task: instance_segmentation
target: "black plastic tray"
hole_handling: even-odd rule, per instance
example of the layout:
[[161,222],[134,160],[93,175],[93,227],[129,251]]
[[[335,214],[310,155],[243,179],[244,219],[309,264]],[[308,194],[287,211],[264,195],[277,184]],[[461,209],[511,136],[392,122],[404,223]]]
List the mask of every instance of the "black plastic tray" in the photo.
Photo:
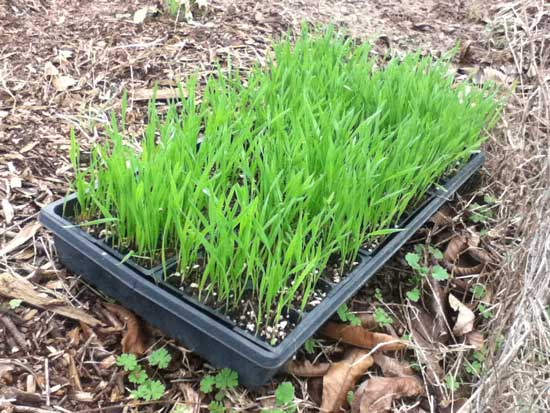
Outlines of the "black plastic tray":
[[328,295],[312,310],[302,315],[293,314],[297,325],[282,342],[274,347],[239,327],[228,318],[213,310],[177,289],[159,280],[158,269],[140,271],[140,267],[130,262],[121,263],[121,255],[116,253],[80,228],[72,224],[62,216],[63,208],[70,208],[76,201],[75,195],[70,195],[43,208],[40,215],[40,221],[53,232],[58,255],[67,268],[76,273],[108,295],[121,303],[167,334],[181,341],[185,346],[201,355],[216,367],[228,367],[238,372],[241,384],[251,388],[260,386],[272,377],[340,306],[353,296],[446,201],[480,168],[484,161],[484,155],[480,153],[475,155],[452,177],[429,197],[418,210],[405,221],[402,231],[392,234],[373,252],[361,250],[358,258],[359,264],[337,284],[328,283]]

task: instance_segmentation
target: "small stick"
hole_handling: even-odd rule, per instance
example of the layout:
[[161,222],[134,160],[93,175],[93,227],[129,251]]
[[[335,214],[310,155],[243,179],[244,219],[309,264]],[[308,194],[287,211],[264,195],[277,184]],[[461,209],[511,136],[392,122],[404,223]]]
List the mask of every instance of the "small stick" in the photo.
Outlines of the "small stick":
[[49,372],[49,363],[48,358],[45,358],[44,364],[45,374],[45,387],[46,405],[50,407],[50,391]]
[[0,320],[11,333],[13,337],[17,343],[23,350],[27,350],[28,346],[25,339],[24,335],[18,330],[16,326],[11,320],[11,319],[4,315],[0,315]]
[[9,400],[7,401],[2,400],[1,402],[0,400],[0,408],[4,409],[10,409],[7,411],[10,411],[16,413],[52,413],[55,411],[43,409],[35,407],[26,406],[14,405],[9,402]]

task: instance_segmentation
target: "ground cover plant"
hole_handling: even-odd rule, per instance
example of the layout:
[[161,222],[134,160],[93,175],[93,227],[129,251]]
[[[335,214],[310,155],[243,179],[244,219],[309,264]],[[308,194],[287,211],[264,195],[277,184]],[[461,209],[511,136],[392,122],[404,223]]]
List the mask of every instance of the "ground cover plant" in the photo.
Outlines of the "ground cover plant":
[[87,167],[80,166],[80,147],[73,136],[71,158],[76,171],[74,183],[78,202],[75,220],[87,229],[100,228],[99,234],[131,258],[154,264],[178,257],[177,273],[165,275],[179,278],[181,284],[203,301],[213,303],[228,313],[245,307],[254,321],[250,329],[262,333],[275,345],[280,338],[276,332],[289,308],[305,309],[330,264],[343,274],[356,258],[359,249],[396,230],[396,224],[446,174],[467,160],[481,146],[484,128],[491,127],[497,107],[492,87],[478,88],[467,82],[455,84],[446,62],[415,54],[383,63],[371,56],[369,44],[358,45],[329,29],[322,33],[304,33],[294,42],[287,38],[275,46],[274,58],[265,67],[255,66],[245,78],[233,70],[209,78],[198,104],[196,79],[191,79],[181,91],[181,100],[171,104],[166,115],[160,117],[153,100],[149,107],[148,127],[138,148],[127,139],[123,112],[121,121],[113,117],[106,142],[92,149]]

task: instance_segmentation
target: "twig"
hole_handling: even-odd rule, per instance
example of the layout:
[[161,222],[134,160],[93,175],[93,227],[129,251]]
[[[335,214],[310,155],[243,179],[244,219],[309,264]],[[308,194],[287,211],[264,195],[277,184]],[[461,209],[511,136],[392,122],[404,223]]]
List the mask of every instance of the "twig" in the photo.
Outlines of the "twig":
[[47,357],[46,357],[44,362],[45,386],[46,405],[50,407],[50,392],[49,371],[49,362]]
[[5,409],[8,411],[16,413],[50,413],[55,412],[52,410],[48,410],[35,407],[15,405],[12,404],[8,401],[4,401],[0,400],[0,408]]
[[17,343],[22,349],[27,350],[28,346],[25,340],[25,338],[23,334],[18,330],[16,326],[7,316],[1,315],[0,316],[0,320],[10,332]]
[[96,408],[81,410],[77,413],[95,413],[107,411],[117,409],[121,409],[128,406],[133,407],[137,407],[141,406],[161,404],[163,405],[168,404],[172,404],[174,401],[166,400],[159,400],[155,401],[147,401],[132,403],[130,405],[126,404],[117,404],[115,405]]

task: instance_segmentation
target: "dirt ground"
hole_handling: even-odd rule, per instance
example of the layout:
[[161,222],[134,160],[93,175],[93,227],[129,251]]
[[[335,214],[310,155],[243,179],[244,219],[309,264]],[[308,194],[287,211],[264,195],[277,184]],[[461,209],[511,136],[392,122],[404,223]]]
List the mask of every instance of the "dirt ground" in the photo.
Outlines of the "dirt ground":
[[[99,140],[110,112],[119,110],[124,90],[129,94],[129,132],[136,135],[142,130],[147,101],[155,84],[169,95],[178,81],[192,74],[207,75],[230,58],[233,66],[245,68],[266,58],[272,40],[287,32],[298,32],[302,22],[335,24],[346,29],[351,37],[374,42],[377,54],[397,54],[417,50],[439,57],[455,47],[459,50],[453,61],[458,80],[472,75],[479,84],[490,80],[500,84],[508,100],[503,115],[486,143],[487,162],[477,183],[464,191],[432,223],[413,238],[415,243],[441,247],[456,278],[443,286],[424,285],[427,303],[455,293],[475,314],[474,329],[455,342],[422,347],[415,338],[415,350],[391,355],[401,363],[420,364],[418,376],[424,381],[428,397],[395,398],[393,411],[550,412],[550,20],[550,4],[543,1],[368,1],[285,0],[270,2],[216,0],[194,10],[194,21],[176,21],[159,1],[122,1],[0,0],[0,412],[119,412],[126,411],[205,412],[212,397],[199,390],[199,381],[214,369],[184,347],[121,310],[107,304],[108,299],[70,273],[57,260],[51,234],[36,223],[39,209],[67,193],[72,172],[68,156],[71,127],[86,149]],[[403,255],[414,247],[407,245],[349,305],[360,314],[371,314],[376,307],[384,307],[397,322],[378,331],[399,337],[415,328],[413,307],[395,281],[405,279],[408,271]],[[159,377],[168,389],[159,401],[132,400],[126,375],[116,363],[131,329],[137,327],[145,349],[169,347],[173,360]],[[309,379],[284,374],[254,393],[238,387],[227,392],[225,403],[229,411],[256,411],[273,406],[275,388],[282,379],[295,383],[298,411],[317,411],[327,398],[326,377]],[[450,243],[465,240],[465,249],[480,251],[472,264],[447,255]],[[347,347],[322,339],[312,359],[338,357]],[[471,373],[472,353],[483,353],[482,368]],[[478,303],[469,292],[476,283],[486,288]],[[145,21],[135,22],[135,12],[149,6]],[[379,366],[364,377],[372,378],[386,373]],[[448,384],[448,376],[459,382],[458,388]],[[439,323],[436,309],[434,313],[429,323]],[[481,204],[482,218],[475,206]]]

